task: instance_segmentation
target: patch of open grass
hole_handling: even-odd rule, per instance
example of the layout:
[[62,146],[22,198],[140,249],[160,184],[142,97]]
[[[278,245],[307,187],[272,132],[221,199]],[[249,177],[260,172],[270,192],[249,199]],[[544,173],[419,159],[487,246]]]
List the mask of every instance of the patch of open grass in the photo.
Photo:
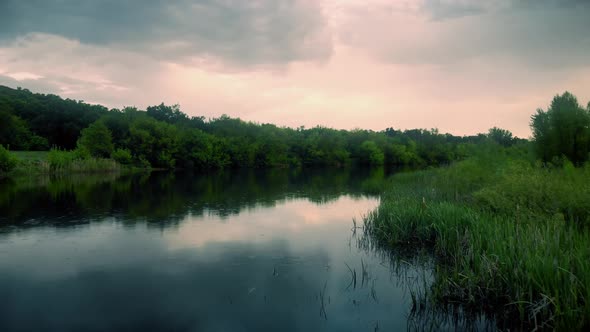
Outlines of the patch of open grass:
[[23,161],[45,161],[49,152],[50,151],[11,151],[12,154],[20,160]]

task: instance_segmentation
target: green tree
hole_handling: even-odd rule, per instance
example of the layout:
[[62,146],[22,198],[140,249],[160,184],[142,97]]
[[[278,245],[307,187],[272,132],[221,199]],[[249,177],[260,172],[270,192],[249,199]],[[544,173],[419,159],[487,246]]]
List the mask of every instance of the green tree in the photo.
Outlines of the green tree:
[[588,154],[590,151],[590,111],[581,107],[575,96],[568,92],[563,93],[565,94],[555,96],[550,106],[546,112],[540,109],[531,118],[531,126],[536,151],[538,157],[545,161],[549,161],[564,156],[572,162],[578,165],[588,160]]
[[175,156],[177,152],[177,145],[178,141],[177,128],[164,122],[158,121],[148,117],[139,117],[131,123],[127,147],[133,152],[137,160],[147,160],[153,167],[174,168],[176,161]]
[[177,123],[188,122],[189,120],[187,115],[180,111],[180,106],[177,104],[170,106],[161,103],[160,105],[147,107],[146,111],[147,115],[152,117],[157,120],[173,124]]
[[203,169],[223,166],[217,164],[214,152],[214,142],[211,136],[197,129],[190,129],[182,131],[179,136],[178,162],[182,167]]
[[112,152],[111,157],[113,159],[119,163],[120,164],[124,165],[128,165],[132,163],[133,159],[130,151],[126,149],[117,149]]
[[48,147],[48,143],[45,138],[35,135],[30,131],[26,122],[19,117],[11,114],[5,111],[0,111],[0,143],[9,146],[13,150],[46,150]]
[[111,156],[114,148],[112,141],[112,136],[110,131],[102,121],[96,121],[81,131],[81,136],[78,142],[78,146],[82,149],[86,150],[91,156],[95,157],[106,158]]
[[[494,128],[489,133],[463,137],[444,134],[435,129],[396,130],[391,127],[381,132],[359,129],[349,130],[338,130],[319,126],[311,128],[299,127],[295,129],[245,121],[225,115],[207,120],[201,116],[189,116],[181,111],[178,105],[157,105],[148,107],[146,111],[131,107],[109,110],[104,107],[51,95],[36,94],[24,89],[11,89],[0,85],[0,144],[9,145],[13,149],[32,149],[52,147],[68,150],[75,148],[78,141],[80,149],[74,154],[78,157],[92,155],[107,157],[117,158],[121,163],[128,162],[131,154],[132,161],[138,165],[171,168],[177,166],[188,168],[216,168],[230,165],[236,167],[266,167],[288,165],[314,165],[337,166],[355,161],[368,164],[386,164],[401,166],[415,166],[442,165],[464,157],[491,139],[505,146],[518,142],[509,132]],[[551,160],[553,156],[562,156],[562,150],[553,130],[535,129],[537,142],[549,142],[537,144],[544,160]],[[574,160],[583,160],[587,155],[585,131],[579,128],[574,150],[578,152]],[[81,131],[97,121],[103,123],[111,133],[110,145],[105,129]],[[544,123],[553,127],[546,112],[541,112],[534,122],[542,128]],[[112,147],[122,150],[115,152]]]
[[490,129],[489,130],[487,135],[489,139],[490,139],[496,143],[503,146],[508,147],[514,144],[515,141],[513,135],[510,131],[496,127],[494,127]]
[[384,154],[374,141],[364,141],[361,145],[361,153],[362,163],[366,163],[372,165],[383,165],[385,159]]

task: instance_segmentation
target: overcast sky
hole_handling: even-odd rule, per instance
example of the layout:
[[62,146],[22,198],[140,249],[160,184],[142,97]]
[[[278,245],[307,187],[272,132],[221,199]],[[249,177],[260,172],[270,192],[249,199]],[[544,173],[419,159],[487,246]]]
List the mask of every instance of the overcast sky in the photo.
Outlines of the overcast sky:
[[590,98],[590,0],[198,0],[0,0],[0,84],[115,107],[178,103],[186,114],[214,117],[224,114],[248,120],[291,126],[326,126],[349,129],[357,127],[379,130],[386,128],[434,128],[460,135],[482,132],[493,126],[505,128],[522,137],[529,137],[528,119],[538,107],[546,108],[553,96],[567,90],[575,94],[584,106]]

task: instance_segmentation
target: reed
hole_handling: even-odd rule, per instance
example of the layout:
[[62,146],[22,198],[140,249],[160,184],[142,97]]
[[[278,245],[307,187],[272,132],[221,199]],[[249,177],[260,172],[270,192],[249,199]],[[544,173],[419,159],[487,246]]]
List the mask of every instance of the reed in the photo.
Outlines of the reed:
[[319,292],[320,308],[320,316],[327,320],[327,314],[325,308],[325,297],[327,284],[327,280],[324,284],[323,289]]
[[492,163],[484,158],[475,157],[445,168],[396,175],[392,179],[388,190],[383,194],[380,206],[364,218],[365,230],[381,244],[390,247],[432,247],[438,260],[434,282],[425,295],[440,304],[457,303],[466,308],[494,313],[496,317],[507,322],[520,322],[529,327],[579,330],[590,327],[590,234],[588,230],[590,209],[590,167],[574,168],[566,163],[561,167],[535,165],[522,158],[495,156]]
[[356,269],[352,269],[346,262],[345,264],[349,271],[351,276],[351,280],[349,284],[346,289],[348,290],[352,285],[353,289],[356,289],[357,279]]
[[80,173],[117,172],[121,170],[121,165],[113,159],[99,158],[94,158],[87,155],[78,150],[68,151],[53,149],[48,152],[18,152],[14,153],[19,162],[13,172],[15,175],[24,174],[28,175],[33,174],[57,174]]

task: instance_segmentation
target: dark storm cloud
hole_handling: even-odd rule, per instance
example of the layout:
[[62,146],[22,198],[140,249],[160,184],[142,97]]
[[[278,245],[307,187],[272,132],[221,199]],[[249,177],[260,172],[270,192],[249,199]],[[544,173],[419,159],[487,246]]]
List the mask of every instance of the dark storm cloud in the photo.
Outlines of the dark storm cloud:
[[422,8],[429,13],[434,20],[439,20],[474,15],[485,13],[486,9],[485,5],[481,2],[447,2],[439,0],[426,0]]
[[586,0],[514,0],[510,2],[514,8],[540,8],[544,7],[563,8],[567,8],[587,6],[590,5],[590,1]]
[[20,36],[32,33],[42,33],[59,35],[88,44],[109,46],[144,52],[165,60],[175,61],[181,58],[209,56],[240,64],[273,64],[299,60],[322,59],[329,56],[331,51],[330,37],[326,31],[323,17],[317,2],[304,0],[261,0],[253,1],[231,0],[179,0],[175,1],[155,0],[2,0],[0,6],[0,41],[9,42]]
[[[368,50],[384,62],[415,65],[420,64],[453,65],[452,69],[463,66],[469,62],[486,63],[500,70],[508,65],[529,66],[551,70],[569,67],[583,67],[589,65],[588,58],[590,51],[590,1],[524,1],[494,0],[485,2],[472,0],[428,0],[423,3],[418,17],[400,14],[393,16],[378,8],[371,12],[371,16],[359,15],[343,31],[343,40],[348,43]],[[380,33],[389,25],[388,34]]]
[[422,6],[422,10],[430,15],[433,20],[442,20],[489,13],[498,10],[509,11],[520,10],[557,9],[572,9],[586,10],[590,9],[590,0],[491,0],[487,1],[473,0],[424,0]]

